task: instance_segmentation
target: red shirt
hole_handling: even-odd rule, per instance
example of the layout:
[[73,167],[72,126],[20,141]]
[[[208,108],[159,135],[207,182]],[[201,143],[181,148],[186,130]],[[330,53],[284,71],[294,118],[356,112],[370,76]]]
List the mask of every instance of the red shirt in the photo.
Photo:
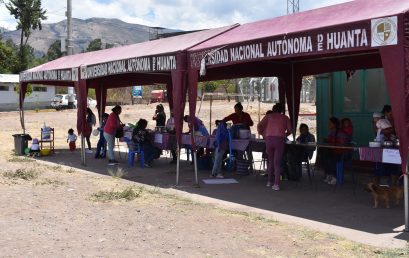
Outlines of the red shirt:
[[235,123],[236,124],[244,124],[244,125],[249,127],[254,125],[254,124],[249,114],[245,112],[242,112],[240,118],[238,114],[234,113],[228,116],[223,119],[223,122],[232,121],[234,126]]
[[118,128],[122,127],[121,126],[120,122],[117,115],[113,112],[109,115],[109,116],[106,123],[104,128],[104,132],[111,135],[115,135]]

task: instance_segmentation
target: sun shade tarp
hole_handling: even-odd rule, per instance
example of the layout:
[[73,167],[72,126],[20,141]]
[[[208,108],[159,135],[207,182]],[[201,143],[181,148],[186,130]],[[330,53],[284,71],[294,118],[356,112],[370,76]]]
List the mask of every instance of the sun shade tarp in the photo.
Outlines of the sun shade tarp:
[[187,49],[201,43],[238,25],[232,25],[224,27],[212,29],[166,38],[120,47],[85,53],[70,56],[66,56],[20,73],[20,81],[22,85],[22,95],[20,105],[21,109],[24,99],[24,94],[28,83],[36,83],[69,86],[75,86],[79,105],[77,129],[81,134],[84,124],[87,93],[89,88],[95,88],[99,112],[105,112],[107,89],[112,88],[148,84],[161,83],[167,85],[169,102],[174,109],[175,120],[181,123],[176,125],[177,133],[180,138],[186,91],[186,87],[182,84],[186,81],[178,77],[184,77],[187,69],[186,64],[186,54],[182,54]]
[[[286,97],[288,109],[293,125],[296,125],[299,111],[300,94],[303,76],[344,70],[378,68],[383,66],[395,120],[395,125],[401,144],[400,148],[403,168],[406,163],[407,152],[409,144],[409,109],[408,94],[409,90],[408,79],[409,69],[408,65],[409,29],[408,13],[409,7],[409,1],[383,0],[358,0],[341,4],[242,25],[189,49],[189,74],[194,74],[189,80],[189,99],[195,102],[197,82],[202,81],[253,76],[276,76],[283,85],[280,93],[280,101],[284,100],[283,93]],[[195,103],[190,103],[190,111],[191,115],[195,114]],[[206,72],[204,76],[198,76],[199,70]]]

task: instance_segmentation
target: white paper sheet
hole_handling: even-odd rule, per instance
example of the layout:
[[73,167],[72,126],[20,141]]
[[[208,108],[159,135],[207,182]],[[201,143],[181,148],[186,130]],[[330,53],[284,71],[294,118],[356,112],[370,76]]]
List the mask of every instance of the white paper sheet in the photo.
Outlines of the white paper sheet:
[[233,184],[240,183],[234,179],[203,179],[203,182],[206,184]]
[[401,164],[401,158],[400,153],[398,149],[383,149],[382,162],[384,163]]

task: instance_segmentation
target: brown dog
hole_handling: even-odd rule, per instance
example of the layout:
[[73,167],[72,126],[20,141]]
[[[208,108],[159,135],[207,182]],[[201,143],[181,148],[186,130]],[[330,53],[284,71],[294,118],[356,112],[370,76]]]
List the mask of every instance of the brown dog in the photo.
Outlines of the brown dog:
[[384,186],[382,185],[380,186],[373,183],[368,183],[367,186],[366,190],[371,193],[374,199],[374,204],[373,208],[378,208],[378,205],[381,200],[384,200],[386,208],[390,208],[390,201],[395,200],[394,204],[398,205],[404,194],[403,187],[394,186],[388,187],[390,186]]

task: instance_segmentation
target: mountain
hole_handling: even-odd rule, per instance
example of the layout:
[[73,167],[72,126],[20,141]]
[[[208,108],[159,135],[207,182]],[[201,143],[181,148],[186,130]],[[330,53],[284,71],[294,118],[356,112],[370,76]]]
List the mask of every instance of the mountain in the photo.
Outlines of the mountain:
[[[74,53],[79,53],[86,49],[90,41],[94,39],[101,38],[103,43],[107,43],[115,45],[127,45],[137,43],[154,39],[163,34],[170,33],[180,32],[180,30],[176,30],[163,28],[151,27],[143,25],[126,23],[118,19],[92,18],[84,20],[73,18],[72,21],[72,33],[74,49]],[[36,56],[41,56],[46,53],[50,45],[54,42],[66,36],[66,20],[56,23],[42,24],[42,30],[36,30],[32,32],[28,41],[28,44],[34,48]],[[16,31],[4,31],[3,36],[4,39],[12,39],[14,43],[19,44],[20,42],[20,30]]]

